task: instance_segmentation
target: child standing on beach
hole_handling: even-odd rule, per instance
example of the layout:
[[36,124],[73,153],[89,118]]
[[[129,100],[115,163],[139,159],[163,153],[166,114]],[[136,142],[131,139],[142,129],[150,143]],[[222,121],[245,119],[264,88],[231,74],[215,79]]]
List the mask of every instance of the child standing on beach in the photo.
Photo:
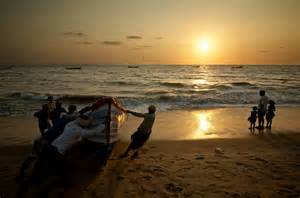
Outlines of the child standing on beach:
[[254,129],[255,127],[256,122],[257,118],[257,108],[255,105],[252,109],[251,113],[248,119],[249,123],[250,121],[250,125],[249,129]]
[[267,126],[265,127],[270,128],[271,128],[272,124],[272,121],[275,115],[275,113],[274,113],[276,110],[275,106],[275,102],[272,100],[270,100],[269,103],[266,115]]
[[154,123],[155,119],[155,115],[156,109],[154,105],[150,105],[148,108],[148,113],[142,114],[144,113],[138,113],[131,111],[127,110],[128,113],[130,113],[135,116],[139,117],[144,118],[143,122],[140,125],[135,133],[131,136],[131,140],[132,140],[126,151],[119,157],[122,158],[123,158],[127,156],[130,150],[135,150],[134,154],[133,154],[132,158],[134,158],[138,156],[138,151],[148,139],[149,138],[152,131],[152,127]]

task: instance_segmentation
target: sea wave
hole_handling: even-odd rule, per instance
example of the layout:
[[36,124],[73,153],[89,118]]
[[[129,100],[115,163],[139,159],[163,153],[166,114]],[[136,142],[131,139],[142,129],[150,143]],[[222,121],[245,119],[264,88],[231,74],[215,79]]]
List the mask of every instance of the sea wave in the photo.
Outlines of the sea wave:
[[179,88],[192,86],[189,84],[177,82],[159,82],[160,85],[168,87],[172,87]]
[[[146,103],[163,103],[167,102],[171,103],[175,105],[179,105],[182,103],[191,103],[189,104],[198,103],[233,104],[249,104],[256,103],[258,99],[257,92],[245,92],[244,90],[238,91],[217,92],[212,89],[206,89],[202,90],[191,90],[179,91],[181,90],[171,92],[165,91],[150,91],[140,95],[130,94],[124,96],[116,97],[126,102],[141,103],[145,102]],[[91,95],[61,94],[46,94],[31,92],[15,92],[8,95],[9,98],[13,98],[15,100],[23,100],[35,102],[36,101],[46,101],[47,97],[51,95],[53,96],[54,100],[60,99],[64,102],[69,103],[91,103],[104,96],[102,95]],[[300,96],[291,97],[287,97],[284,95],[278,94],[274,94],[271,98],[279,103],[286,104],[300,104]],[[2,100],[7,100],[3,96]]]

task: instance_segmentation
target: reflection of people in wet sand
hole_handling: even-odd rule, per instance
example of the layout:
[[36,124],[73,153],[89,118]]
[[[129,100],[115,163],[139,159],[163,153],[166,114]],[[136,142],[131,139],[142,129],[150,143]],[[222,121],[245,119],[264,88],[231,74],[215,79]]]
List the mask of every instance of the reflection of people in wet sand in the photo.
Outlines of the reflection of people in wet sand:
[[255,105],[252,109],[251,113],[248,119],[248,120],[250,123],[250,125],[249,129],[255,129],[255,126],[257,118],[257,108]]
[[139,117],[144,118],[143,122],[140,125],[135,133],[131,136],[131,140],[132,140],[126,151],[119,157],[122,158],[123,158],[127,156],[130,150],[134,150],[135,151],[132,157],[133,158],[138,156],[138,151],[148,139],[149,138],[152,131],[152,127],[154,123],[155,119],[155,114],[156,110],[155,106],[152,105],[148,107],[148,113],[137,113],[132,111],[128,111],[126,112],[130,113],[135,116]]
[[274,113],[276,110],[275,106],[275,102],[272,100],[270,100],[269,103],[266,115],[266,119],[267,123],[266,127],[269,128],[273,127],[272,126],[272,121],[275,115],[275,113]]
[[265,92],[266,91],[262,90],[259,92],[260,98],[258,104],[258,128],[264,128],[264,117],[266,113],[267,109],[268,102],[269,100],[267,96],[265,96]]

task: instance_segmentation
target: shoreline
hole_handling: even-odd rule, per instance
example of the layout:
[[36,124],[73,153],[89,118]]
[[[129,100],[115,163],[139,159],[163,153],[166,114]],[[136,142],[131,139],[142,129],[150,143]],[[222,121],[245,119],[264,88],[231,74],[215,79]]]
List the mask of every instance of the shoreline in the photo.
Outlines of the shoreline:
[[[151,140],[182,140],[199,139],[222,138],[246,138],[251,136],[247,119],[250,113],[250,109],[244,107],[242,108],[220,108],[193,110],[178,110],[158,112],[151,136]],[[34,117],[24,116],[22,117],[0,117],[0,145],[16,145],[30,144],[32,140],[40,135],[39,133],[37,121]],[[261,131],[265,133],[269,132],[274,133],[300,133],[300,123],[294,119],[300,115],[300,107],[278,107],[274,118],[272,130],[267,130]],[[119,136],[122,141],[130,141],[130,136],[138,127],[142,120],[131,115],[119,130]],[[255,130],[255,134],[258,134],[259,130]]]

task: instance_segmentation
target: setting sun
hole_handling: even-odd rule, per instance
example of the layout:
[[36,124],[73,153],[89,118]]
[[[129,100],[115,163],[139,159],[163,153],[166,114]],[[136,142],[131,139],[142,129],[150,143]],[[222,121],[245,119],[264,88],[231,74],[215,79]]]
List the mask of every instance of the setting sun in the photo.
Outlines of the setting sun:
[[197,46],[200,52],[205,53],[209,52],[210,48],[210,43],[207,39],[203,39],[203,40],[198,41]]

